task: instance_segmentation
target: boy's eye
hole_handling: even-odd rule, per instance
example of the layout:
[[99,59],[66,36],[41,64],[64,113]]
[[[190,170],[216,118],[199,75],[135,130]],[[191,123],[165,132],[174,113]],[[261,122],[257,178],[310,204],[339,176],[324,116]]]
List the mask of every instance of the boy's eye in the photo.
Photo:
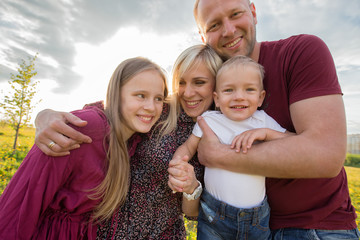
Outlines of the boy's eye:
[[224,89],[223,93],[224,92],[232,92],[234,90],[232,89]]
[[254,88],[248,88],[245,90],[249,92],[252,91],[256,91],[256,89]]

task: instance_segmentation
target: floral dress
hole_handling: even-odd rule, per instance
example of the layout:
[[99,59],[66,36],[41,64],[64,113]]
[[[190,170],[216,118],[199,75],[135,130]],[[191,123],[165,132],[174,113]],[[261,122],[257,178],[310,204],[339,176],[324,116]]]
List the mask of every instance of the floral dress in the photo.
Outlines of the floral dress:
[[[175,151],[181,144],[185,142],[192,131],[195,122],[183,112],[181,112],[175,131],[157,141],[158,132],[156,129],[149,133],[141,135],[142,139],[138,144],[135,152],[131,160],[131,179],[129,192],[125,204],[114,214],[112,219],[101,225],[98,229],[98,235],[97,239],[185,239],[186,235],[181,207],[182,203],[182,193],[173,194],[167,183],[168,181],[168,165]],[[195,156],[190,162],[194,167],[198,179],[203,180],[203,168],[200,164]],[[164,119],[168,113],[168,108],[165,107],[161,118]]]

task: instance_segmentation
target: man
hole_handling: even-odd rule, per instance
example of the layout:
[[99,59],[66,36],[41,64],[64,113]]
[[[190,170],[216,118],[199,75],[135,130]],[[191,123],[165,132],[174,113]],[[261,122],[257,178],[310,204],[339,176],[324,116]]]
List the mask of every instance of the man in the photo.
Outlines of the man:
[[271,218],[270,225],[273,230],[274,239],[316,239],[306,237],[317,235],[321,239],[358,239],[359,235],[355,224],[356,215],[349,196],[345,171],[343,165],[346,154],[346,123],[342,96],[333,61],[328,49],[322,41],[313,36],[304,35],[274,42],[256,42],[256,31],[257,18],[255,6],[247,0],[196,0],[194,14],[203,42],[211,46],[225,59],[238,55],[247,55],[264,66],[266,74],[264,81],[267,97],[263,106],[264,110],[288,130],[298,133],[297,135],[256,145],[246,154],[237,153],[228,146],[221,144],[215,135],[200,117],[198,121],[204,132],[204,136],[200,142],[198,149],[198,156],[201,163],[208,167],[215,167],[250,174],[263,175],[267,177],[267,192],[271,210]]

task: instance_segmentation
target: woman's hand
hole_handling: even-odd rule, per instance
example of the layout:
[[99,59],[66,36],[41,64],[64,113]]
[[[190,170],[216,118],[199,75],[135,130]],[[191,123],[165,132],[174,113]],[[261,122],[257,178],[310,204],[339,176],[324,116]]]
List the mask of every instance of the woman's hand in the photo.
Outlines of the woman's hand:
[[47,109],[40,112],[37,116],[35,120],[36,132],[35,140],[35,144],[46,154],[52,156],[62,156],[70,154],[70,150],[80,147],[79,143],[80,144],[84,142],[87,143],[91,143],[91,138],[75,130],[71,127],[66,124],[70,123],[76,126],[81,127],[85,126],[87,122],[82,120],[74,115],[70,113],[64,112],[59,112]]

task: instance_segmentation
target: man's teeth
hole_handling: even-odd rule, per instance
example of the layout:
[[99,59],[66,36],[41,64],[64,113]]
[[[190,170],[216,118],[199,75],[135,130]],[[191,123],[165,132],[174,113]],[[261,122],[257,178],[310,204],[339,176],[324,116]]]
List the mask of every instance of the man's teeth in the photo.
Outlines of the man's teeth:
[[241,39],[239,38],[237,39],[231,43],[226,45],[226,47],[230,48],[231,47],[235,46]]

